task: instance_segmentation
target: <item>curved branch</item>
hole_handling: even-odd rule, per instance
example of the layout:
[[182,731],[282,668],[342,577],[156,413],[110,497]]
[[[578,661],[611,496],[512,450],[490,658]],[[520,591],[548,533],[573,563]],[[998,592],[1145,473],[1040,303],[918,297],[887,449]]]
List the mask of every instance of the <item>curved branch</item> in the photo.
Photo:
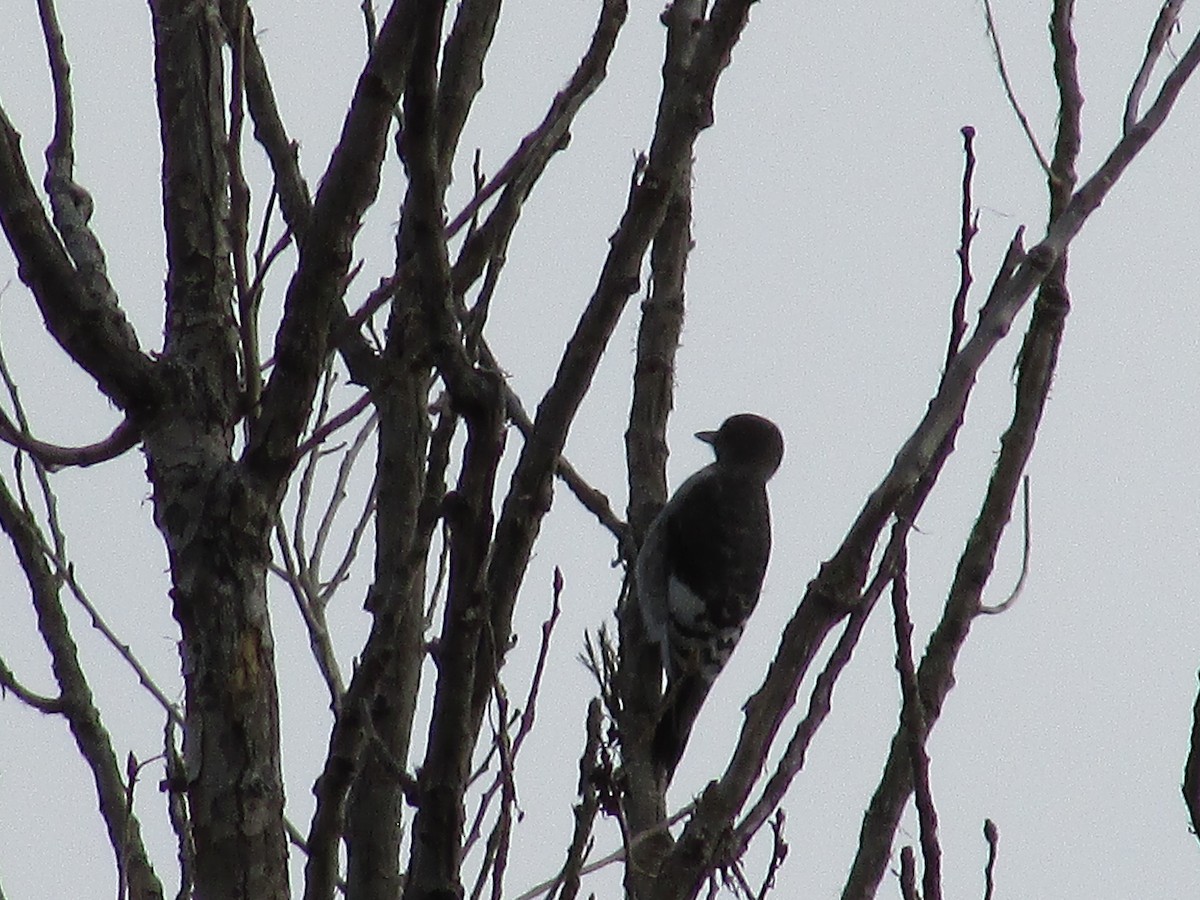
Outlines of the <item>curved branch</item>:
[[1129,91],[1126,102],[1123,119],[1123,131],[1127,134],[1137,123],[1139,105],[1150,77],[1166,45],[1169,35],[1177,25],[1179,15],[1184,4],[1184,0],[1165,0],[1148,39],[1145,55]]
[[20,428],[0,409],[0,440],[28,453],[49,469],[56,469],[75,466],[86,467],[114,459],[136,446],[140,438],[140,428],[128,419],[122,421],[107,438],[95,443],[79,447],[67,447],[40,441]]

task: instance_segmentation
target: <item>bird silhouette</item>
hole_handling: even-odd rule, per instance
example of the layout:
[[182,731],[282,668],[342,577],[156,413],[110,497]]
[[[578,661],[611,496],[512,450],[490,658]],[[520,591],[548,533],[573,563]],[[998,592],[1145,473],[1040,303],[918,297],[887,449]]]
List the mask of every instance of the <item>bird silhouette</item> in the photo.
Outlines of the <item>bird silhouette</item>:
[[784,448],[781,432],[770,420],[745,412],[726,419],[717,431],[698,432],[695,436],[713,447],[716,460],[690,477],[675,492],[648,529],[636,562],[636,581],[640,613],[649,639],[659,645],[667,686],[652,745],[654,763],[668,779],[673,775],[701,708],[715,680],[728,661],[759,598],[771,548],[771,523],[766,485],[781,463]]

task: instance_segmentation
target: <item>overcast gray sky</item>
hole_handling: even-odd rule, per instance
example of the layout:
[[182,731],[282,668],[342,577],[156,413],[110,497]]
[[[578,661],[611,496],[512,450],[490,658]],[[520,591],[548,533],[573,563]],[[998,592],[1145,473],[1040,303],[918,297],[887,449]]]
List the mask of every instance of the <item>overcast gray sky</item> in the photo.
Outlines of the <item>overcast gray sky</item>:
[[[722,766],[740,723],[739,703],[757,683],[799,598],[924,410],[939,373],[957,272],[961,126],[977,128],[979,232],[974,251],[977,305],[1016,226],[1040,237],[1046,213],[1044,178],[1003,96],[977,0],[936,0],[919,4],[760,3],[718,91],[715,126],[698,141],[694,238],[672,434],[671,485],[709,460],[690,434],[746,409],[774,417],[787,437],[787,457],[772,486],[776,547],[761,606],[701,720],[670,797],[681,806]],[[1191,84],[1163,129],[1071,248],[1071,314],[1054,389],[1032,461],[1033,550],[1027,586],[1011,611],[976,623],[930,747],[949,897],[982,896],[983,818],[993,818],[1001,832],[998,897],[1188,898],[1200,895],[1200,852],[1178,793],[1200,663],[1198,406],[1200,85]],[[493,346],[527,404],[540,396],[594,281],[624,200],[633,159],[650,137],[662,51],[661,4],[635,2],[603,86],[527,208],[489,324]],[[145,347],[159,345],[164,262],[148,10],[140,3],[59,2],[76,92],[78,180],[91,190],[112,276]],[[523,810],[507,884],[514,896],[561,864],[589,682],[575,660],[583,630],[610,617],[618,582],[607,537],[561,490],[530,569],[521,623],[527,630],[505,676],[521,694],[556,564],[566,575],[565,610],[535,731],[518,785]],[[40,718],[10,698],[0,705],[0,883],[10,899],[52,896],[112,897],[116,880],[89,779],[60,720]],[[834,698],[834,709],[786,803],[790,851],[777,896],[837,896],[895,724],[899,698],[889,623],[881,606]],[[92,470],[55,475],[78,575],[113,624],[173,697],[181,693],[162,546],[154,529],[140,454]],[[364,51],[357,0],[308,4],[265,0],[254,5],[261,43],[311,187],[325,165]],[[597,5],[583,0],[525,0],[507,5],[464,147],[479,146],[491,172],[538,120],[586,46]],[[982,373],[955,453],[910,542],[911,602],[920,648],[937,617],[1011,408],[1011,369],[1027,313]],[[6,246],[0,252],[0,336],[41,438],[71,444],[95,441],[117,421],[114,412],[48,341]],[[1085,105],[1080,175],[1089,175],[1119,135],[1122,106],[1158,3],[1080,3],[1076,28]],[[305,829],[328,732],[327,702],[291,601],[280,592],[276,607],[290,816]],[[623,442],[637,304],[632,303],[567,448],[578,469],[624,508]],[[0,93],[38,180],[51,124],[48,82],[33,3],[4,0],[0,36]],[[1041,142],[1050,145],[1055,110],[1044,2],[995,0],[1013,83]],[[161,714],[78,614],[78,637],[118,752],[151,757],[161,746]],[[51,689],[18,569],[7,548],[0,556],[0,655],[34,688]],[[361,242],[363,292],[390,269],[390,232],[402,184],[392,171]],[[151,770],[137,796],[161,874],[170,871],[174,851]],[[362,572],[334,612],[345,667],[363,635]],[[1008,534],[988,599],[1001,600],[1018,577],[1020,535]],[[620,844],[611,821],[599,830],[598,852]],[[1189,7],[1176,48],[1181,50],[1199,23]],[[263,304],[268,325],[282,300],[280,283]],[[471,182],[463,169],[451,195],[460,204]],[[916,843],[911,820],[899,841]]]

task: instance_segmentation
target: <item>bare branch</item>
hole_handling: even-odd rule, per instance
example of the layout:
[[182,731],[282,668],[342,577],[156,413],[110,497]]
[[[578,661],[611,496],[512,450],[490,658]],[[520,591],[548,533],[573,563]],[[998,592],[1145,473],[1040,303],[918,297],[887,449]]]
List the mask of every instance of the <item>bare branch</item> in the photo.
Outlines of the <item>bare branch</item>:
[[998,614],[1007,610],[1016,602],[1022,591],[1028,574],[1031,545],[1029,487],[1030,480],[1027,473],[1022,480],[1023,514],[1023,546],[1021,570],[1016,584],[1007,598],[1001,603],[993,606],[981,605],[978,613],[985,614]]
[[1042,169],[1048,176],[1052,175],[1050,165],[1032,130],[1027,117],[1017,99],[1006,67],[998,33],[993,16],[990,0],[983,0],[987,30],[996,59],[998,70],[1010,105],[1017,117],[1019,122]]
[[378,30],[373,0],[362,0],[360,8],[363,15],[366,38],[366,48],[369,55],[376,43]]
[[38,0],[38,8],[54,91],[55,120],[53,137],[46,151],[47,170],[44,183],[52,208],[55,224],[86,288],[92,296],[107,306],[115,308],[118,302],[115,292],[107,276],[105,257],[99,242],[88,224],[94,210],[92,196],[74,180],[73,119],[73,105],[70,83],[70,70],[63,37],[53,0]]
[[[353,242],[363,215],[378,191],[379,172],[386,150],[386,134],[409,67],[419,4],[408,0],[396,0],[386,16],[347,113],[343,131],[302,232],[292,223],[293,230],[301,236],[299,263],[287,291],[283,320],[278,331],[274,355],[276,362],[263,392],[262,413],[253,424],[244,460],[250,470],[279,484],[290,470],[301,432],[308,415],[329,345],[329,322],[350,266]],[[247,53],[247,88],[252,114],[256,106],[249,89],[251,60]],[[278,177],[280,161],[274,161]]]
[[[555,472],[584,508],[594,516],[613,536],[623,556],[629,552],[628,545],[630,538],[628,526],[617,517],[607,496],[588,482],[574,467],[565,455],[560,454],[555,465]],[[529,440],[533,433],[533,423],[518,396],[505,381],[502,386],[508,416],[525,439]],[[499,366],[489,348],[484,343],[480,348],[485,364],[497,371]]]
[[[833,691],[843,671],[850,661],[867,620],[893,576],[897,558],[911,528],[911,519],[898,517],[873,579],[849,615],[846,625],[812,690],[806,715],[798,724],[781,758],[758,799],[734,830],[735,847],[744,848],[781,803],[796,775],[801,771],[811,741],[831,711]],[[919,508],[920,502],[914,495],[910,508]]]
[[[644,841],[664,832],[692,813],[695,807],[695,803],[690,803],[646,831],[632,836],[628,843],[628,848],[622,847],[595,861],[582,867],[578,872],[581,877],[589,875],[614,863],[624,861],[627,857],[627,848],[635,849]],[[555,876],[518,895],[514,900],[532,900],[553,889],[559,881],[559,876]]]
[[892,585],[892,600],[896,648],[896,667],[900,677],[903,699],[898,738],[902,735],[907,744],[916,796],[924,868],[923,883],[925,900],[941,900],[941,851],[937,835],[938,819],[933,800],[929,774],[929,760],[926,748],[929,730],[912,657],[912,624],[908,609],[907,570],[907,547],[901,544]]
[[195,845],[192,833],[191,820],[186,799],[187,773],[185,763],[176,743],[176,728],[179,723],[168,715],[164,729],[164,760],[165,776],[159,788],[167,795],[167,810],[172,829],[176,837],[180,877],[180,885],[176,900],[188,900],[192,895],[195,867]]
[[563,868],[556,881],[562,886],[557,900],[574,900],[578,893],[580,885],[580,873],[586,856],[592,845],[592,834],[597,813],[600,809],[600,795],[597,784],[601,777],[612,777],[611,767],[601,775],[602,762],[600,757],[602,712],[600,700],[595,698],[589,703],[585,728],[585,745],[579,761],[579,777],[578,790],[581,801],[573,809],[575,824]]
[[100,810],[119,871],[125,871],[133,898],[163,898],[163,890],[141,841],[139,826],[126,799],[125,788],[113,746],[95,705],[59,595],[60,580],[51,569],[45,549],[46,542],[30,514],[18,505],[4,484],[0,481],[0,526],[10,539],[28,583],[39,632],[50,656],[56,682],[60,691],[60,712],[66,719],[81,756],[91,771],[95,783]]
[[120,407],[130,413],[153,403],[157,388],[152,361],[142,353],[132,327],[112,298],[94,295],[86,289],[46,215],[30,179],[19,145],[19,136],[4,110],[0,107],[0,221],[19,266],[20,277],[34,295],[49,332],[83,369],[95,378],[101,390]]
[[353,403],[339,413],[323,422],[305,441],[298,446],[295,456],[297,460],[312,452],[335,432],[357,418],[371,403],[371,396],[365,392]]
[[784,828],[786,821],[786,815],[783,809],[777,809],[771,821],[772,837],[772,853],[764,879],[757,895],[757,900],[763,900],[774,886],[776,875],[788,856],[789,848],[784,836]]
[[325,617],[323,605],[317,600],[315,586],[302,576],[288,541],[284,523],[280,517],[276,524],[276,536],[284,562],[284,568],[271,568],[290,588],[305,625],[314,659],[330,694],[330,707],[335,711],[339,709],[345,689]]
[[985,819],[983,827],[984,836],[988,846],[988,857],[984,872],[985,878],[985,889],[984,900],[993,900],[995,883],[994,884],[995,865],[998,853],[999,832],[995,824],[991,819]]
[[921,900],[916,884],[916,870],[914,850],[910,845],[906,845],[901,849],[900,864],[900,887],[903,900]]
[[123,420],[107,438],[95,443],[78,447],[66,447],[41,441],[13,423],[4,412],[0,409],[0,440],[26,452],[51,471],[65,467],[86,467],[114,459],[136,446],[140,438],[140,429],[128,419]]
[[972,196],[972,183],[976,160],[973,147],[975,130],[968,124],[961,129],[964,142],[965,163],[961,189],[962,203],[959,247],[956,252],[960,265],[960,278],[959,287],[952,306],[951,327],[946,359],[947,367],[957,352],[967,329],[966,314],[966,305],[973,278],[970,259],[971,244],[978,231],[978,212],[974,207]]
[[[497,675],[494,691],[497,721],[492,748],[484,762],[470,778],[472,783],[482,775],[494,757],[498,757],[499,765],[493,784],[484,792],[464,846],[464,855],[478,836],[478,831],[493,798],[500,792],[502,805],[497,828],[508,828],[511,824],[511,808],[516,804],[515,781],[515,766],[517,755],[535,723],[537,702],[554,628],[561,614],[561,596],[563,581],[560,571],[556,566],[552,586],[552,608],[549,617],[542,623],[539,650],[523,708],[510,716],[507,694]],[[494,829],[489,842],[489,854],[483,866],[473,895],[477,896],[489,867],[489,861],[503,862],[493,854],[507,846],[492,848],[491,843],[499,838],[501,832]],[[517,734],[510,736],[509,732],[513,725],[517,726]]]
[[1172,30],[1176,27],[1179,15],[1184,4],[1184,0],[1167,0],[1163,4],[1148,39],[1145,55],[1132,84],[1125,105],[1123,120],[1123,130],[1126,135],[1136,126],[1141,99],[1148,84],[1149,79],[1165,47]]
[[499,0],[465,0],[459,6],[454,23],[443,50],[437,102],[438,140],[438,165],[447,178],[460,136],[471,107],[483,85],[483,64],[493,39],[501,5]]
[[6,693],[11,693],[21,702],[33,709],[44,714],[62,714],[64,710],[64,704],[61,696],[57,697],[42,696],[25,687],[16,677],[12,669],[0,658],[0,696]]

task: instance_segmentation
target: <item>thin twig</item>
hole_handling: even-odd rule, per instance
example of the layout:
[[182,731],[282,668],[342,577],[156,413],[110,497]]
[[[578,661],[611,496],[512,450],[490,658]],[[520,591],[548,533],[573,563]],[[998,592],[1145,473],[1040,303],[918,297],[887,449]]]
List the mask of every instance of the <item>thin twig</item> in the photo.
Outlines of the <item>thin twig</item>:
[[357,555],[363,539],[374,520],[378,497],[378,471],[374,473],[358,518],[352,529],[341,559],[331,576],[321,586],[317,599],[322,607],[327,606],[335,590],[348,578],[350,569]]
[[992,11],[990,0],[983,0],[987,30],[996,59],[998,69],[1009,103],[1026,135],[1040,165],[1047,176],[1053,178],[1050,164],[1037,141],[1026,115],[1017,99],[1008,73]]
[[[610,532],[617,542],[620,555],[631,559],[633,550],[628,525],[617,516],[607,495],[590,484],[574,467],[564,454],[560,454],[555,465],[555,472],[584,508],[589,512]],[[524,439],[529,440],[533,433],[534,425],[517,394],[504,381],[502,389],[509,417]],[[488,365],[497,365],[486,342],[480,341],[481,356]]]
[[313,451],[335,432],[352,421],[372,404],[372,398],[369,392],[365,392],[348,407],[325,421],[303,442],[298,446],[295,455],[297,461]]
[[276,520],[275,532],[284,566],[270,564],[269,569],[288,585],[305,625],[314,659],[330,694],[330,707],[336,712],[339,708],[345,692],[345,686],[337,661],[322,604],[316,600],[314,587],[306,582],[300,573],[298,564],[288,537],[283,519],[280,515]]
[[[318,451],[307,456],[298,482],[296,507],[293,517],[292,538],[299,575],[311,591],[315,592],[317,578],[309,569],[310,558],[305,531],[308,521],[308,508],[311,501],[317,469],[322,456],[334,451]],[[319,423],[325,421],[328,415],[335,378],[332,356],[326,361],[321,380],[321,387],[312,421]]]
[[1028,474],[1023,477],[1022,484],[1023,512],[1023,542],[1022,565],[1017,582],[1007,599],[1001,603],[993,606],[980,605],[979,614],[998,614],[1004,612],[1012,606],[1021,594],[1028,574],[1031,548],[1030,513],[1030,478]]
[[362,0],[360,6],[363,16],[366,35],[366,47],[368,55],[372,52],[377,39],[377,24],[373,0]]
[[[653,827],[630,838],[626,845],[595,861],[580,868],[579,873],[581,877],[589,875],[612,864],[626,859],[628,849],[635,849],[646,840],[667,830],[692,812],[696,804],[692,802]],[[552,889],[558,882],[560,876],[556,875],[520,894],[514,900],[532,900]]]
[[[464,844],[464,855],[478,838],[480,825],[493,798],[499,793],[501,797],[501,810],[497,825],[512,819],[506,807],[512,808],[516,803],[515,780],[515,760],[524,742],[532,730],[536,716],[536,707],[554,628],[561,614],[561,596],[563,581],[560,569],[555,567],[553,579],[552,608],[550,615],[542,624],[542,636],[523,711],[510,715],[506,692],[497,674],[493,687],[498,726],[495,730],[493,745],[479,769],[474,773],[468,783],[475,781],[485,772],[492,758],[497,756],[499,763],[497,773],[493,782],[483,795],[471,829]],[[509,729],[516,724],[517,728],[516,736],[509,737]],[[487,866],[481,869],[480,885]],[[500,836],[494,829],[493,835]]]
[[[359,458],[375,429],[377,418],[373,414],[362,426],[355,438],[342,455],[334,483],[330,490],[329,499],[317,525],[309,567],[317,584],[321,585],[320,574],[325,550],[338,513],[348,495],[347,486]],[[368,492],[367,507],[370,508],[374,490]]]
[[593,845],[592,835],[596,816],[601,808],[600,783],[602,776],[611,782],[611,765],[605,766],[601,754],[602,740],[601,736],[602,708],[600,698],[594,698],[589,702],[585,726],[585,745],[579,761],[579,775],[578,790],[581,801],[573,809],[575,824],[564,864],[556,883],[562,885],[557,900],[574,900],[580,888],[580,871]]
[[984,836],[988,846],[988,858],[984,869],[985,881],[985,891],[984,900],[992,900],[994,893],[995,881],[994,883],[995,865],[998,854],[999,835],[997,825],[990,819],[985,819],[983,827]]
[[960,265],[960,276],[959,287],[952,305],[951,326],[946,359],[947,367],[957,353],[967,329],[966,305],[973,278],[970,260],[971,243],[978,232],[978,211],[973,208],[972,185],[976,159],[973,146],[975,133],[973,126],[967,125],[960,130],[963,137],[965,162],[961,190],[961,217],[959,246],[956,252]]
[[755,900],[764,900],[768,893],[775,885],[776,875],[788,856],[789,846],[784,836],[784,829],[786,821],[786,814],[781,807],[776,812],[771,821],[772,837],[772,854],[760,889]]

